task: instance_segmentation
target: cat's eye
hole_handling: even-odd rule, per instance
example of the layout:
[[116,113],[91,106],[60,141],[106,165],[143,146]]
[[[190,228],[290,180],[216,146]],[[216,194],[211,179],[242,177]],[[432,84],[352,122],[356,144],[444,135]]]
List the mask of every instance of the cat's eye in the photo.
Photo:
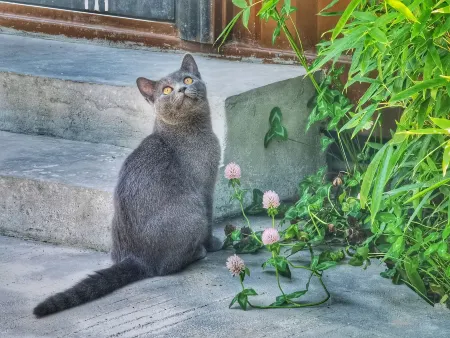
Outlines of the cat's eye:
[[193,83],[193,79],[189,77],[187,77],[184,79],[184,83],[188,85],[192,84]]
[[173,88],[172,88],[168,86],[164,88],[163,91],[164,95],[166,95],[170,94],[173,90]]

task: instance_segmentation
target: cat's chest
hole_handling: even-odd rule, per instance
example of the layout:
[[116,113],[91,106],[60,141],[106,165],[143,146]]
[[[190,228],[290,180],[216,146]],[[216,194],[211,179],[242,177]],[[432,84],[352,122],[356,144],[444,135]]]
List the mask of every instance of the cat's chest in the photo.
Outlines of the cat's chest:
[[186,142],[182,147],[177,150],[177,157],[183,168],[185,168],[194,180],[204,181],[204,180],[216,175],[220,154],[220,150],[214,143],[210,142],[206,144],[201,142],[194,142]]

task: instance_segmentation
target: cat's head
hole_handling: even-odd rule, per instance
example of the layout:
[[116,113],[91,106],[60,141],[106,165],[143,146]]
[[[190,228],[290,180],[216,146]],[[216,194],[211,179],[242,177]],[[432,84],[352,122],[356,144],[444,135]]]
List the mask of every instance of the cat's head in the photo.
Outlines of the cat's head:
[[206,88],[205,84],[202,80],[196,63],[192,55],[186,54],[183,59],[180,69],[157,81],[153,81],[142,77],[137,78],[137,85],[141,93],[147,101],[153,103],[155,107],[156,117],[168,124],[176,125],[188,120],[198,114],[203,114],[207,103]]

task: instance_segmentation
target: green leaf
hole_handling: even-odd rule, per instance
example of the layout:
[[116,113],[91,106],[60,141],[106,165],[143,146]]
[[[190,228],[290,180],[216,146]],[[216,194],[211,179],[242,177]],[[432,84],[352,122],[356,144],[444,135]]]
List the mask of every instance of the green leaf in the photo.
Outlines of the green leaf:
[[270,128],[268,132],[266,134],[264,140],[264,147],[267,148],[270,141],[273,139],[277,138],[282,140],[286,140],[288,139],[288,135],[287,130],[281,123],[282,117],[281,111],[279,107],[274,107],[271,111],[269,118],[269,122]]
[[333,6],[339,2],[339,0],[332,0],[330,3],[319,12],[320,13],[327,10],[328,9],[332,8]]
[[238,229],[234,230],[231,234],[231,236],[230,236],[233,241],[239,241],[241,238],[241,231]]
[[329,146],[330,145],[335,141],[333,140],[335,139],[329,138],[326,136],[322,136],[320,141],[321,145],[321,150],[322,152],[326,151]]
[[299,298],[305,294],[306,294],[308,290],[300,290],[302,291],[297,291],[286,295],[286,298],[289,299],[294,299]]
[[445,6],[447,7],[443,7],[433,11],[432,13],[437,13],[450,14],[450,6]]
[[426,128],[428,129],[420,129],[404,131],[397,132],[396,134],[400,135],[404,134],[405,135],[429,135],[446,134],[450,134],[450,131],[446,130],[448,129]]
[[244,269],[245,275],[246,273],[249,277],[250,275],[250,271],[247,266],[246,268],[245,266],[245,271]]
[[336,25],[332,33],[331,41],[332,39],[332,41],[339,35],[355,9],[360,4],[361,0],[352,0],[348,5],[343,14]]
[[247,7],[248,5],[246,1],[247,0],[232,0],[232,3],[236,6],[243,9]]
[[418,272],[419,263],[416,257],[413,261],[413,259],[406,257],[404,261],[404,265],[406,273],[410,282],[413,287],[423,295],[426,296],[427,292],[423,281]]
[[244,9],[242,17],[242,21],[245,28],[248,29],[248,24],[250,16],[251,11],[251,7],[248,7]]
[[389,144],[385,144],[376,154],[367,168],[366,172],[365,172],[363,181],[361,187],[360,196],[360,200],[361,208],[365,208],[368,198],[371,187],[378,169],[379,164]]
[[370,210],[371,212],[371,219],[372,223],[374,222],[376,215],[380,208],[383,194],[388,178],[388,172],[389,164],[393,151],[393,146],[389,146],[386,150],[386,154],[384,155],[383,160],[381,164],[381,168],[376,178],[372,195],[372,201]]
[[440,128],[443,129],[450,129],[450,121],[449,119],[437,118],[431,118],[430,116],[430,118],[433,122],[435,124]]
[[383,44],[387,44],[388,42],[387,36],[386,35],[382,30],[377,27],[374,27],[369,30],[369,35],[377,41]]
[[334,40],[332,44],[333,48],[325,53],[321,54],[314,65],[308,72],[313,73],[319,69],[329,61],[339,57],[345,50],[352,49],[359,41],[364,35],[367,30],[363,27],[358,27],[349,34],[343,38]]
[[391,256],[396,258],[400,256],[403,252],[405,247],[405,241],[403,236],[399,236],[393,244],[390,250],[389,249],[390,253]]
[[[291,254],[295,254],[297,252],[301,251],[306,245],[306,243],[304,242],[298,242],[292,247],[291,252]],[[450,227],[449,228],[450,230]],[[450,234],[450,231],[449,232]]]
[[317,265],[319,260],[319,256],[314,256],[311,262],[310,268],[313,270],[315,270],[315,269]]
[[368,258],[369,250],[369,248],[367,246],[357,247],[356,254],[358,255],[364,260]]
[[323,262],[317,265],[316,270],[319,271],[323,271],[328,269],[337,265],[338,264],[334,261],[325,261],[327,262]]
[[440,79],[435,79],[423,81],[403,91],[392,96],[390,101],[391,103],[406,99],[424,90],[425,90],[445,85],[447,81],[442,78],[438,78]]
[[278,26],[274,29],[272,37],[272,45],[274,45],[276,41],[276,39],[280,34],[281,29],[280,25],[276,25]]
[[243,310],[247,310],[248,296],[242,292],[238,295],[238,302],[240,306]]
[[431,191],[436,189],[450,181],[450,178],[446,178],[434,184],[418,193],[412,196],[411,198],[404,202],[404,204],[410,203],[412,201],[418,198]]
[[441,234],[437,232],[433,232],[430,234],[425,238],[423,243],[425,244],[429,242],[433,242],[437,240],[438,238],[439,240],[440,235]]
[[445,176],[450,163],[450,140],[448,141],[447,141],[446,145],[444,148],[443,153],[442,168],[443,172],[443,176]]
[[354,256],[349,260],[348,264],[354,266],[362,266],[364,261],[360,256]]
[[430,248],[429,246],[428,248],[424,253],[425,256],[429,256],[438,250],[438,249],[440,245],[440,243],[435,243],[431,245],[430,244]]
[[442,235],[442,239],[445,240],[450,236],[450,222],[449,222],[446,227],[445,227],[443,232]]
[[241,292],[248,296],[253,296],[258,295],[254,289],[250,288],[244,290]]
[[284,0],[284,5],[283,7],[285,11],[285,13],[290,13],[291,9],[291,0]]
[[440,57],[434,45],[435,44],[429,44],[428,49],[428,51],[431,55],[436,65],[443,74],[444,72],[444,71]]
[[391,213],[385,212],[381,212],[377,214],[376,219],[381,222],[390,223],[392,223],[396,221],[397,219],[395,215]]
[[281,295],[276,297],[276,301],[273,303],[269,305],[272,306],[281,306],[285,304],[286,302],[287,304],[287,297],[285,295]]
[[230,309],[232,305],[238,300],[238,296],[241,294],[239,292],[233,299],[229,305],[229,307]]
[[448,246],[447,242],[443,241],[444,242],[441,242],[439,246],[437,251],[438,255],[442,258],[447,258],[449,254],[448,253]]
[[408,7],[404,5],[401,1],[395,0],[386,0],[387,3],[396,10],[404,15],[405,15],[405,17],[414,22],[418,22],[417,18],[416,18]]
[[373,13],[371,12],[353,11],[352,16],[356,19],[367,22],[372,22],[376,21],[378,17]]

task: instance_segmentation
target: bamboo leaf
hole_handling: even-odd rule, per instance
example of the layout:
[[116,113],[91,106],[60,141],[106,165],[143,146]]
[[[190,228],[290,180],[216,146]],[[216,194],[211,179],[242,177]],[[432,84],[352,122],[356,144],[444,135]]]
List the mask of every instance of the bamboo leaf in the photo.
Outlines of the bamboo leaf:
[[450,181],[450,178],[446,178],[446,179],[440,181],[427,188],[416,194],[411,197],[411,198],[404,202],[404,204],[407,204],[416,199],[422,196],[430,191],[432,191],[436,189]]
[[418,272],[419,263],[417,260],[417,258],[413,260],[411,258],[407,257],[405,258],[404,264],[405,270],[409,280],[413,287],[417,289],[422,295],[426,295],[427,294],[425,286],[423,281]]
[[388,179],[388,172],[389,164],[393,151],[393,146],[389,145],[386,149],[386,152],[382,159],[381,167],[380,171],[375,180],[374,187],[372,194],[372,201],[370,210],[371,212],[371,218],[373,224],[377,213],[381,205],[382,198],[385,186]]
[[414,15],[408,7],[404,5],[401,1],[395,0],[386,0],[387,3],[392,7],[402,14],[411,21],[416,22],[418,22],[417,18]]
[[251,7],[248,7],[244,9],[242,17],[242,21],[245,28],[248,29],[248,24],[250,16],[251,11]]
[[333,30],[331,40],[333,41],[341,32],[348,20],[352,14],[352,13],[362,0],[352,0],[347,7]]
[[369,35],[377,41],[383,44],[387,44],[388,42],[387,36],[386,35],[382,30],[377,27],[374,27],[369,30]]
[[371,187],[375,177],[376,172],[377,172],[380,161],[383,156],[385,151],[389,144],[385,144],[377,153],[372,160],[367,169],[364,175],[364,178],[361,186],[360,197],[360,203],[362,208],[365,208],[368,198]]
[[248,6],[246,0],[232,0],[232,3],[236,6],[243,9],[247,7]]
[[445,6],[447,7],[443,7],[433,11],[432,13],[437,13],[450,14],[450,6]]
[[444,72],[441,60],[438,52],[433,43],[428,46],[428,51],[431,55],[436,65],[443,74]]
[[444,148],[443,159],[442,164],[443,176],[445,176],[450,163],[450,140],[449,140]]
[[406,131],[402,131],[395,133],[400,135],[402,134],[411,135],[421,135],[446,134],[450,134],[450,131],[446,130],[447,129],[428,128],[426,129],[421,129]]
[[449,119],[437,118],[430,118],[433,122],[435,124],[440,128],[445,129],[450,129],[450,121]]
[[319,14],[328,9],[332,8],[333,6],[339,2],[339,0],[334,0],[332,1],[324,8],[319,12]]
[[439,78],[441,79],[434,79],[420,82],[417,84],[403,91],[392,96],[390,101],[391,103],[406,99],[424,90],[433,88],[445,85],[447,81],[443,78]]

